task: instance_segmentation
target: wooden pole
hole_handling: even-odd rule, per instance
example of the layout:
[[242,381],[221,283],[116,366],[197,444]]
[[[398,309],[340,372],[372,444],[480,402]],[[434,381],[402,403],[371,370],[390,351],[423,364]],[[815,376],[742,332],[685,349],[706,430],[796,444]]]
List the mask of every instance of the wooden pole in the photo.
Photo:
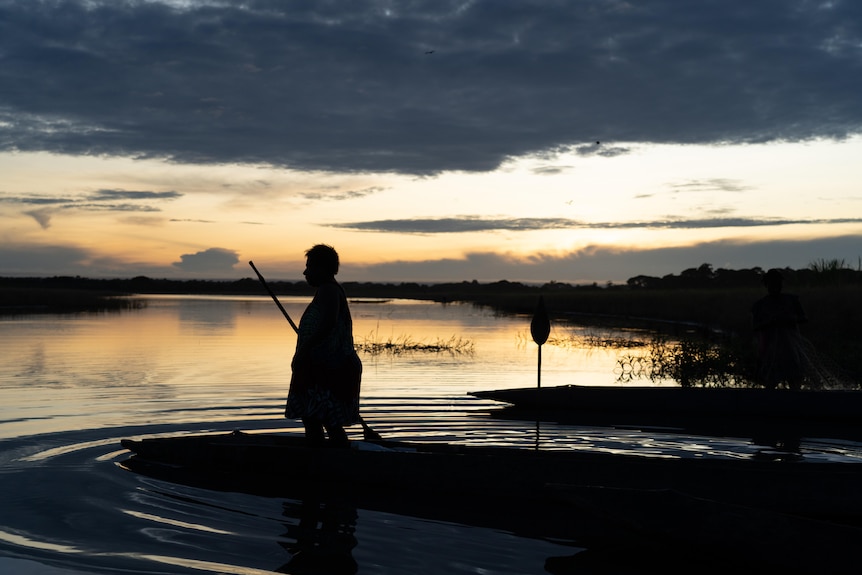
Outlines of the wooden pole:
[[[538,346],[537,386],[537,390],[541,389],[542,346],[548,339],[550,332],[550,321],[545,306],[543,296],[540,296],[537,306],[532,319],[530,328],[532,337],[534,341]],[[540,421],[537,415],[536,426],[536,436],[535,449],[538,450],[540,442]]]
[[262,275],[257,269],[252,261],[249,261],[249,264],[258,276],[259,280],[269,294],[291,326],[294,330],[294,331],[298,333],[298,328],[269,286]]
[[542,344],[538,345],[537,368],[537,389],[541,389],[541,380],[542,358]]

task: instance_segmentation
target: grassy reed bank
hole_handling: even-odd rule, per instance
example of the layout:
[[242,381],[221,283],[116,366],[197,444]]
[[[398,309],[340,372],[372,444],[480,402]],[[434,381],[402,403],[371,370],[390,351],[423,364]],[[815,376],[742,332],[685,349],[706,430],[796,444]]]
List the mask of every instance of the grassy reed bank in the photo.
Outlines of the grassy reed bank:
[[[640,354],[623,354],[622,372],[652,373],[657,377],[669,376],[678,381],[692,380],[699,385],[751,384],[753,365],[755,361],[750,311],[752,304],[765,294],[764,289],[742,288],[714,289],[691,289],[560,291],[543,293],[548,312],[559,321],[569,320],[578,324],[641,328],[658,335],[641,343],[650,348],[647,370]],[[827,285],[823,286],[788,286],[786,292],[798,294],[809,320],[800,329],[818,360],[857,385],[862,381],[862,287],[855,285]],[[500,296],[483,297],[480,302],[502,310],[530,314],[538,296],[529,302],[521,295]],[[661,334],[681,339],[684,345],[670,351]]]
[[380,338],[376,331],[365,337],[356,338],[355,345],[358,351],[371,355],[401,355],[419,352],[428,353],[445,353],[451,355],[462,355],[469,356],[474,353],[474,344],[471,340],[459,337],[454,335],[447,339],[438,338],[431,342],[413,339],[410,335],[402,335],[395,338],[391,337],[384,339]]

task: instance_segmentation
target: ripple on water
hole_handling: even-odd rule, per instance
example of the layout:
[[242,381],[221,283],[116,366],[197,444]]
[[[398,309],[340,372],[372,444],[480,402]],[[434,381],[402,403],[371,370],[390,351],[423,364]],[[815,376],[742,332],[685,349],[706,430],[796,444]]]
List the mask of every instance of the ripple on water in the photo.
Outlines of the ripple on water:
[[[6,557],[17,574],[27,568],[40,575],[90,573],[147,572],[258,574],[283,568],[304,544],[303,501],[218,492],[149,479],[126,471],[116,465],[129,454],[116,448],[121,437],[173,434],[207,429],[201,424],[193,428],[161,425],[149,427],[116,428],[34,436],[0,442],[0,455],[5,463],[0,474],[0,557]],[[565,543],[528,539],[500,530],[363,509],[349,509],[342,515],[351,518],[346,528],[351,532],[350,556],[361,566],[361,573],[540,573],[546,557],[575,552]],[[234,427],[268,429],[256,421],[233,421]]]

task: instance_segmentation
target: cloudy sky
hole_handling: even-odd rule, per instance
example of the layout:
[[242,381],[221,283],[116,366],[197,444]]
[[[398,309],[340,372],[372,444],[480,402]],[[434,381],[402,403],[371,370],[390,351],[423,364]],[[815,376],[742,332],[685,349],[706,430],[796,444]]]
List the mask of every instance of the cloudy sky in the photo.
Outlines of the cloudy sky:
[[665,275],[704,263],[731,268],[805,267],[815,260],[842,259],[855,268],[862,252],[862,3],[849,0],[653,0],[489,1],[78,0],[0,0],[0,275],[50,275],[250,278],[249,259],[272,279],[300,279],[305,249],[318,242],[333,244],[342,255],[342,280],[381,281],[499,280],[621,283],[633,275]]

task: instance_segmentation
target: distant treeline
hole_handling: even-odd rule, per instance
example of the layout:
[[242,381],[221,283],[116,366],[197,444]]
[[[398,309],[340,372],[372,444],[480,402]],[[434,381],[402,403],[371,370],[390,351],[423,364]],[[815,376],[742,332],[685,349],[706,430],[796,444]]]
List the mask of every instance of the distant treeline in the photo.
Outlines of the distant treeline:
[[[399,297],[440,301],[471,301],[482,294],[529,294],[591,291],[596,290],[652,290],[716,288],[760,288],[764,270],[758,267],[739,270],[716,268],[705,262],[698,267],[686,269],[679,273],[662,276],[637,275],[628,279],[625,284],[573,284],[553,281],[543,284],[529,284],[504,280],[484,283],[476,281],[429,283],[403,282],[397,283],[375,282],[341,282],[351,297]],[[0,277],[0,289],[48,289],[83,290],[116,294],[190,294],[265,295],[266,291],[257,279],[247,278],[236,280],[192,280],[158,279],[141,276],[125,279],[96,279],[77,276],[56,276],[52,277]],[[781,269],[787,287],[811,287],[831,285],[862,285],[862,269],[850,269],[840,259],[812,263],[808,268],[796,270],[788,268]],[[314,290],[304,281],[270,281],[269,286],[277,293],[283,295],[309,295]]]
[[[677,275],[672,274],[661,277],[640,275],[627,279],[626,287],[651,289],[698,288],[737,288],[758,285],[765,270],[759,267],[737,270],[720,268],[715,270],[711,264],[705,263],[698,267],[686,269]],[[785,279],[785,286],[815,286],[849,284],[862,285],[862,265],[854,269],[847,266],[844,260],[819,260],[810,264],[807,268],[796,270],[788,268],[779,268]]]
[[[341,282],[350,298],[399,298],[449,302],[470,302],[508,313],[532,313],[541,294],[549,312],[557,317],[581,318],[585,321],[634,326],[646,321],[651,323],[707,326],[711,330],[743,332],[749,328],[751,303],[765,293],[761,280],[764,270],[760,268],[733,270],[704,265],[661,277],[642,275],[632,277],[624,284],[601,284],[577,285],[554,281],[543,284],[531,284],[503,280],[486,283],[471,281],[426,284],[413,282],[389,283]],[[121,304],[109,296],[143,294],[267,295],[263,286],[255,277],[232,281],[156,279],[142,276],[126,279],[94,279],[75,276],[57,276],[45,278],[0,278],[0,311],[22,309],[53,311],[99,309],[98,298],[106,302],[104,310]],[[804,269],[782,269],[786,290],[798,292],[812,319],[811,331],[821,332],[836,345],[835,341],[859,340],[862,269],[851,269],[841,260],[821,260]],[[314,290],[303,281],[269,281],[270,288],[280,296],[310,296]],[[83,303],[75,306],[76,292]]]

